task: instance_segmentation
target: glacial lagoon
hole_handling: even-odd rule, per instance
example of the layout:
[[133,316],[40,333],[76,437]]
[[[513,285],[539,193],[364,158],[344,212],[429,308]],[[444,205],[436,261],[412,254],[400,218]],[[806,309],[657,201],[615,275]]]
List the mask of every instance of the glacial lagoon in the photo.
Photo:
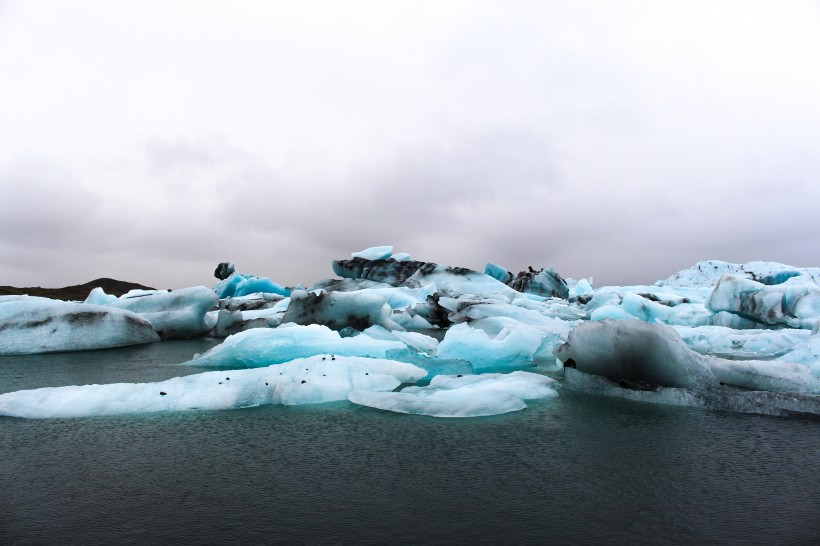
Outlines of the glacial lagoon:
[[[498,416],[467,419],[443,419],[383,412],[342,401],[324,404],[70,419],[0,419],[0,543],[13,544],[275,543],[280,544],[533,544],[537,543],[656,544],[662,543],[811,544],[820,536],[820,474],[815,467],[820,450],[820,424],[815,419],[775,417],[637,402],[562,390],[556,399],[529,402],[526,410]],[[157,381],[204,371],[181,363],[217,344],[205,337],[100,351],[0,357],[0,392],[53,386]]]

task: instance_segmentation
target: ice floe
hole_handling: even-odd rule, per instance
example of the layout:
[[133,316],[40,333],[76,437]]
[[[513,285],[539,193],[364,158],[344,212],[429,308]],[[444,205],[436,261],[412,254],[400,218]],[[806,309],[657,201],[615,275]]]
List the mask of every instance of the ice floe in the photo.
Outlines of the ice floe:
[[38,297],[20,296],[0,296],[0,355],[13,355],[100,349],[154,342],[160,339],[153,326],[143,317],[131,311],[92,304],[67,302]]
[[555,381],[539,374],[518,371],[507,374],[497,374],[491,373],[469,376],[436,376],[427,387],[407,387],[398,392],[377,392],[373,390],[353,390],[348,397],[350,401],[360,405],[400,413],[416,414],[437,417],[474,417],[496,415],[520,410],[527,407],[525,400],[551,398],[559,395],[553,388]]
[[0,394],[0,415],[29,418],[69,418],[141,413],[236,409],[273,404],[296,405],[345,400],[351,391],[391,391],[403,383],[412,383],[427,375],[425,371],[410,364],[387,360],[351,357],[331,357],[326,355],[292,360],[286,363],[257,369],[206,372],[153,383],[122,383],[98,385],[51,387]]

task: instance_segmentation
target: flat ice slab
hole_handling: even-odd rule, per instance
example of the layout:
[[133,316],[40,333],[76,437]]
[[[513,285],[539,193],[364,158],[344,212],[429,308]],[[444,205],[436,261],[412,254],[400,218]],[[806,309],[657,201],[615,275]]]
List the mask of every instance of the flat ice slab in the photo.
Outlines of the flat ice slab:
[[527,407],[525,400],[549,398],[555,397],[558,393],[552,387],[554,380],[538,374],[518,371],[508,374],[487,374],[467,376],[436,376],[427,387],[407,387],[399,392],[375,392],[371,390],[353,390],[347,398],[356,404],[392,412],[450,418],[490,416],[518,411]]
[[0,394],[0,415],[28,418],[69,418],[141,413],[233,409],[273,404],[294,405],[319,403],[346,399],[350,391],[391,390],[403,383],[412,383],[425,376],[428,372],[410,364],[388,360],[353,357],[336,357],[333,361],[329,355],[294,360],[287,363],[258,369],[205,372],[160,382],[53,387]]

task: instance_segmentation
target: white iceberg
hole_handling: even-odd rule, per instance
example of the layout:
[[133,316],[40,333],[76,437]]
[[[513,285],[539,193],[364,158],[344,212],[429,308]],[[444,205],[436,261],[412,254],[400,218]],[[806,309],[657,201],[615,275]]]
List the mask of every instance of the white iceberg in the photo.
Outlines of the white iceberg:
[[235,409],[273,404],[296,405],[345,400],[351,391],[391,390],[403,383],[415,382],[426,375],[425,371],[410,364],[387,360],[351,357],[337,357],[333,360],[327,355],[294,360],[288,363],[250,370],[215,371],[175,378],[162,382],[52,387],[0,394],[0,415],[28,418],[68,418],[140,413]]
[[360,405],[399,413],[414,414],[448,418],[489,416],[518,411],[527,407],[525,400],[539,399],[555,397],[558,393],[551,386],[555,382],[546,376],[525,372],[516,371],[509,374],[487,374],[468,376],[435,376],[428,387],[407,387],[399,392],[379,392],[360,390],[353,390],[348,397],[350,401]]

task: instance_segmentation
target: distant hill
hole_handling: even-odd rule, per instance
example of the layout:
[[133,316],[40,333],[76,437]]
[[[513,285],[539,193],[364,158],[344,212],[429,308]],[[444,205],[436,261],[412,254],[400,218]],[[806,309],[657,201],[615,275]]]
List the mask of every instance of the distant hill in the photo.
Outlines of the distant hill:
[[81,301],[85,300],[89,293],[93,288],[100,287],[108,294],[120,296],[133,289],[153,290],[153,288],[139,284],[107,278],[100,278],[81,285],[76,285],[59,288],[52,288],[30,287],[21,288],[8,286],[0,286],[0,296],[7,295],[21,295],[26,294],[32,296],[37,296],[63,300],[77,300]]

